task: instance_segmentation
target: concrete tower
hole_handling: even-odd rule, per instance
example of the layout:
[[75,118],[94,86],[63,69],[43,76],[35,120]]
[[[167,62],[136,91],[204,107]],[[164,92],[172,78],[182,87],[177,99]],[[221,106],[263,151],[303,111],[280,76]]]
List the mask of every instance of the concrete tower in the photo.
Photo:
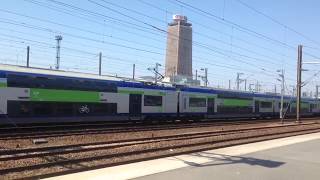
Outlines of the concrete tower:
[[167,44],[166,55],[165,76],[169,77],[178,76],[192,77],[192,24],[187,22],[187,17],[180,15],[173,15],[173,22],[169,23],[168,25]]

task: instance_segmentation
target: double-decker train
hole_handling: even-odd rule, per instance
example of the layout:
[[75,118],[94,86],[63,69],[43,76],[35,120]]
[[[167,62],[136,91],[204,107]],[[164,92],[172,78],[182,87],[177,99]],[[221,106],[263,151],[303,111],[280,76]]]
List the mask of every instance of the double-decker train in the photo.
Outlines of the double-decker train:
[[[122,120],[145,121],[150,119],[165,120],[181,119],[222,118],[255,118],[278,117],[280,109],[280,96],[269,94],[236,91],[199,87],[164,85],[156,85],[148,83],[129,80],[108,76],[100,76],[91,74],[36,68],[29,68],[20,66],[6,65],[0,65],[0,124],[19,123],[32,123],[67,122],[90,121],[118,121]],[[316,99],[310,98],[302,98],[301,111],[303,116],[307,116],[318,115],[320,111],[320,103]],[[295,114],[295,98],[290,96],[284,96],[284,108],[288,116]]]

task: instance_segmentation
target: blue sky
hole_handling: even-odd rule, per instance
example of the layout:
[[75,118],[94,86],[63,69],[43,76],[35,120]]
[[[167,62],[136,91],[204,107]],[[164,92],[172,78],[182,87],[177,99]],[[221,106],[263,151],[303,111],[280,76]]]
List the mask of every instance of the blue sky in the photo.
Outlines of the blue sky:
[[[31,46],[31,65],[38,67],[54,67],[55,61],[55,35],[62,35],[61,68],[67,70],[96,73],[98,72],[98,53],[103,52],[103,73],[112,75],[131,76],[132,63],[136,63],[136,76],[153,75],[146,69],[157,63],[165,64],[166,34],[158,29],[166,30],[167,23],[171,21],[172,14],[182,14],[188,16],[189,22],[193,23],[193,70],[205,67],[209,68],[209,85],[216,87],[227,87],[230,79],[234,88],[237,71],[243,73],[243,78],[248,78],[248,85],[259,81],[264,91],[272,91],[276,83],[280,91],[279,82],[276,81],[276,70],[283,68],[286,73],[286,85],[288,90],[292,90],[290,86],[295,84],[297,51],[296,47],[300,44],[304,44],[304,61],[316,61],[320,54],[320,27],[318,22],[320,2],[315,0],[298,1],[298,0],[267,1],[241,0],[247,4],[275,19],[290,28],[278,24],[246,7],[237,0],[201,0],[197,1],[185,0],[180,0],[207,13],[202,13],[185,5],[180,4],[174,0],[71,0],[4,0],[0,8],[0,62],[14,64],[25,64],[26,45]],[[307,65],[303,67],[310,70],[303,73],[303,79],[309,82],[302,91],[315,91],[315,85],[320,84],[318,76],[310,78],[320,70],[317,65]],[[293,32],[291,28],[300,33]],[[250,33],[241,28],[246,28]]]

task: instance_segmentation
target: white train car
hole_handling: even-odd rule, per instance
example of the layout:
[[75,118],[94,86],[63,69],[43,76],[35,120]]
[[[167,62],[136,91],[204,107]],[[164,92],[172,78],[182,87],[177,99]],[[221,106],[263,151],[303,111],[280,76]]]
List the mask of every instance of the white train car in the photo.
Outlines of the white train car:
[[177,112],[177,93],[175,88],[166,86],[147,85],[141,82],[131,81],[126,81],[122,79],[113,77],[81,73],[21,67],[8,65],[0,65],[0,109],[1,123],[8,123],[12,122],[19,123],[40,123],[45,119],[46,122],[85,121],[102,121],[125,120],[141,120],[150,117],[169,117],[176,116]]
[[191,116],[205,118],[224,118],[255,117],[253,106],[252,94],[238,92],[218,89],[214,89],[194,87],[185,87],[180,89],[180,106],[180,116]]
[[182,117],[198,117],[200,118],[209,117],[217,112],[217,107],[215,102],[217,97],[217,95],[209,91],[208,92],[204,91],[199,91],[199,89],[188,88],[190,89],[183,88],[179,93],[179,116]]

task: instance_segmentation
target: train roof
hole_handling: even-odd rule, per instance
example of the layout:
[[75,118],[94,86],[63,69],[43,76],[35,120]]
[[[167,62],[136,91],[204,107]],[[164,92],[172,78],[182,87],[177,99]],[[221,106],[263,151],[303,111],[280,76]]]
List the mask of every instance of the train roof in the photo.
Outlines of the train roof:
[[165,90],[176,90],[174,86],[163,84],[159,85],[155,85],[150,83],[142,82],[133,80],[129,78],[104,75],[100,75],[88,73],[84,73],[68,71],[60,70],[49,69],[39,68],[30,67],[30,68],[23,66],[10,65],[4,64],[0,64],[0,75],[1,77],[1,73],[7,72],[23,74],[30,75],[34,74],[35,75],[39,75],[47,77],[52,77],[57,76],[65,78],[71,78],[87,80],[106,81],[112,82],[117,84],[120,87],[142,88],[152,89]]
[[[206,93],[219,94],[223,94],[226,96],[232,97],[236,97],[238,96],[244,98],[251,98],[255,97],[266,98],[275,98],[277,99],[281,98],[281,95],[273,94],[262,93],[243,91],[239,91],[223,89],[212,88],[200,87],[181,86],[180,86],[180,90],[183,91],[193,92]],[[295,96],[288,96],[286,95],[285,94],[284,99],[289,100],[295,100]],[[306,97],[302,98],[302,101],[314,101],[317,99],[311,98],[304,98]]]

